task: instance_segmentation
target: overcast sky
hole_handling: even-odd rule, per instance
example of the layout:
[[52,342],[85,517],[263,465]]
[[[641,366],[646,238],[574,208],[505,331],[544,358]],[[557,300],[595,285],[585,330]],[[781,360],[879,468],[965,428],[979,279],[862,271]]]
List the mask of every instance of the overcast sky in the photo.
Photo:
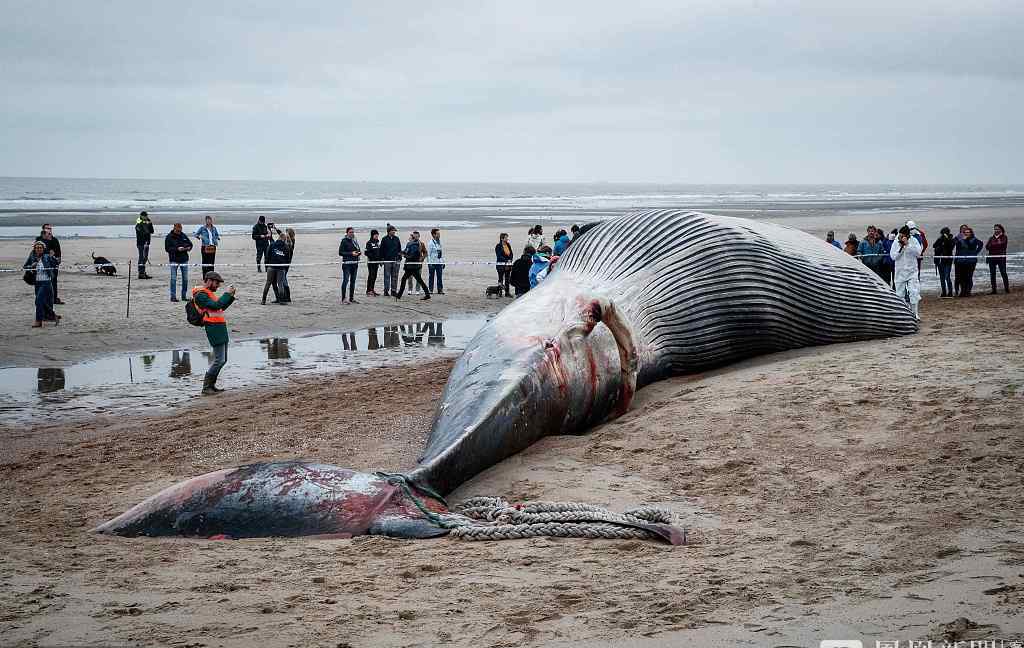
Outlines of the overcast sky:
[[936,2],[649,2],[633,0],[606,3],[506,0],[495,2],[185,2],[0,0],[0,175],[183,178],[505,181],[799,182],[1021,182],[1024,177],[1024,5],[1020,0]]

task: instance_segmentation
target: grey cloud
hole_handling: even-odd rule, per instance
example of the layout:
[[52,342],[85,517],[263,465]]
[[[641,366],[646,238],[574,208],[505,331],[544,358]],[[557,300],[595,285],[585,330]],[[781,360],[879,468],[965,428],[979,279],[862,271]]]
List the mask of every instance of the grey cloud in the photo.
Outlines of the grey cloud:
[[1015,181],[1024,165],[1024,59],[1016,52],[1024,37],[1024,5],[1014,2],[948,3],[645,2],[615,3],[254,3],[0,2],[5,20],[0,27],[0,73],[6,91],[0,99],[0,174],[466,180],[637,180],[725,182]]

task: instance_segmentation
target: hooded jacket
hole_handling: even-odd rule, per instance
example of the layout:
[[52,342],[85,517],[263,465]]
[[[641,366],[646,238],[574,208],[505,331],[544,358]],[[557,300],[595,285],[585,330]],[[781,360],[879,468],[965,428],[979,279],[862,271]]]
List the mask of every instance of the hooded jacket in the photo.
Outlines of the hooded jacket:
[[154,232],[154,227],[151,221],[144,221],[140,218],[136,220],[135,229],[137,245],[149,245],[151,242],[151,237]]
[[532,264],[532,256],[524,254],[513,263],[510,276],[509,283],[521,292],[527,291],[531,288],[530,277],[530,272]]
[[[935,257],[951,257],[955,251],[955,241],[952,235],[947,236],[942,235],[933,243],[933,253]],[[935,258],[934,261],[937,264],[952,264],[952,258]]]
[[550,262],[550,258],[544,254],[538,253],[533,256],[533,262],[529,272],[529,279],[531,288],[535,288],[539,282],[547,275],[542,273],[548,269]]
[[911,236],[906,244],[901,248],[899,241],[894,242],[889,254],[894,262],[894,281],[898,284],[904,281],[916,280],[918,276],[918,264],[917,262],[921,255],[923,248],[921,244],[915,237]]

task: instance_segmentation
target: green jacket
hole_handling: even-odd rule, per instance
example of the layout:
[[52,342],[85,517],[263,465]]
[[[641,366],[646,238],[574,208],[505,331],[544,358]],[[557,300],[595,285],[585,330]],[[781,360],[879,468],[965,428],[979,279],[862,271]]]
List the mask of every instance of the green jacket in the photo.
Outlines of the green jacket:
[[[195,293],[195,302],[196,306],[203,309],[224,310],[234,302],[234,296],[229,293],[224,293],[215,301],[211,300],[205,292],[199,291]],[[227,325],[224,323],[209,323],[204,325],[205,331],[209,342],[212,346],[216,346],[228,343],[229,338]]]

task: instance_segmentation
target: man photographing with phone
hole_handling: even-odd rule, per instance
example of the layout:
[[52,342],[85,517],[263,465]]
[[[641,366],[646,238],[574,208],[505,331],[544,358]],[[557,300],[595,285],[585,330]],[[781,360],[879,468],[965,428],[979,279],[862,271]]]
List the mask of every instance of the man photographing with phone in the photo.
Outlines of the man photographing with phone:
[[918,273],[918,261],[923,251],[923,247],[916,237],[912,236],[910,228],[905,225],[899,231],[897,238],[890,250],[890,256],[894,263],[894,280],[896,293],[908,303],[915,318],[920,319],[918,305],[921,299],[920,290],[920,281]]
[[204,275],[204,285],[193,288],[192,294],[195,306],[203,316],[203,325],[214,356],[214,361],[210,366],[204,378],[202,395],[211,395],[224,391],[215,386],[220,371],[227,362],[227,349],[229,338],[224,311],[234,302],[236,289],[231,285],[222,296],[217,297],[216,292],[223,282],[222,277],[216,272],[209,272]]

